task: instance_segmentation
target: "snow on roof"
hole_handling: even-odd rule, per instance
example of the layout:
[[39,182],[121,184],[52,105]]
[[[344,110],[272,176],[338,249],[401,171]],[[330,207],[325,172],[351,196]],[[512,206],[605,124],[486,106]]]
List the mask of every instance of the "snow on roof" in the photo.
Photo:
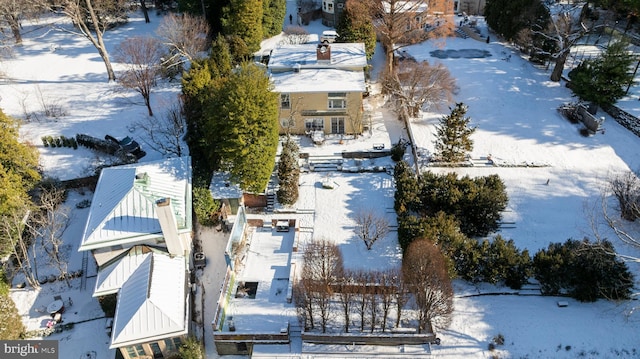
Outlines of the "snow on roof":
[[212,177],[210,185],[210,191],[214,199],[221,199],[238,198],[242,198],[243,192],[240,187],[236,184],[230,181],[230,176],[228,172],[215,172]]
[[273,229],[256,228],[252,235],[251,242],[243,268],[236,280],[237,287],[243,282],[258,282],[255,298],[235,298],[236,288],[234,288],[233,294],[228,315],[232,315],[236,331],[240,333],[279,333],[281,329],[286,328],[288,323],[297,320],[294,305],[286,301],[289,279],[292,251],[295,231],[277,232]]
[[291,70],[298,65],[301,69],[308,68],[361,69],[367,66],[367,62],[365,48],[363,43],[330,43],[331,55],[331,59],[330,63],[317,62],[317,48],[318,44],[308,44],[286,45],[276,48],[271,52],[268,68],[274,72]]
[[112,261],[101,267],[97,274],[95,287],[93,296],[97,297],[110,294],[117,293],[123,285],[145,260],[150,256],[153,251],[158,251],[148,246],[134,246],[117,257]]
[[331,69],[302,69],[298,72],[292,72],[274,73],[270,75],[274,85],[274,91],[280,93],[300,93],[323,92],[365,92],[365,79],[363,71],[351,71]]
[[95,192],[79,250],[87,250],[129,243],[147,238],[161,237],[161,229],[156,212],[155,202],[162,198],[170,198],[172,207],[175,214],[179,230],[190,230],[191,204],[191,168],[190,157],[178,157],[157,161],[106,168],[102,170]]
[[[405,12],[420,13],[428,11],[428,6],[427,2],[421,1],[393,1],[394,9],[394,13],[401,13]],[[391,1],[383,1],[382,4],[386,13],[389,13],[391,10]]]
[[189,295],[186,289],[185,266],[185,257],[172,257],[168,255],[157,253],[150,254],[139,254],[145,257],[137,268],[123,285],[119,295],[114,319],[112,337],[110,348],[114,348],[183,335],[187,333],[188,307],[189,298],[184,296]]

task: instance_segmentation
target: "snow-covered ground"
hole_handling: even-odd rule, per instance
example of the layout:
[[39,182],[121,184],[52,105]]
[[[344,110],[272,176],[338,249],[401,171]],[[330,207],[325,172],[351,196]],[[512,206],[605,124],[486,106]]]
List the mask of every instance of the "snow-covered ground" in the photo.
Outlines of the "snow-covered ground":
[[[601,188],[610,174],[640,168],[640,140],[605,115],[605,133],[583,138],[576,127],[557,114],[557,105],[574,100],[563,84],[548,81],[550,70],[540,69],[524,61],[492,35],[490,44],[469,39],[450,39],[436,43],[429,42],[406,48],[415,58],[444,63],[457,79],[460,90],[455,99],[470,106],[468,114],[478,129],[474,135],[473,158],[492,157],[511,164],[544,163],[547,167],[474,167],[455,170],[461,174],[480,175],[498,173],[507,184],[510,201],[504,221],[515,222],[515,226],[499,233],[532,252],[553,242],[593,235],[589,214],[599,204]],[[41,151],[41,164],[46,174],[63,180],[88,175],[99,161],[93,153],[85,149],[45,148],[39,138],[44,135],[64,135],[70,137],[80,132],[102,138],[106,133],[116,137],[132,136],[139,140],[148,154],[141,161],[158,160],[162,155],[144,146],[145,133],[133,124],[148,115],[139,95],[108,82],[103,64],[95,49],[85,39],[51,29],[44,18],[37,24],[24,23],[24,45],[15,49],[15,57],[0,64],[7,78],[0,85],[0,107],[9,115],[26,120],[20,132],[23,140],[32,142]],[[631,310],[638,302],[608,302],[584,303],[568,300],[569,307],[558,308],[558,298],[533,296],[472,296],[506,289],[456,283],[455,310],[451,326],[438,333],[443,345],[433,347],[434,356],[445,358],[486,358],[494,355],[486,348],[493,337],[502,333],[506,343],[496,351],[503,358],[627,358],[638,357],[640,320]],[[316,188],[328,174],[303,174],[299,207],[316,211],[317,235],[330,236],[342,242],[346,258],[361,258],[370,254],[360,250],[350,231],[355,210],[369,203],[392,218],[387,210],[393,207],[391,176],[384,174],[329,174],[335,185],[333,192]],[[115,352],[109,349],[100,307],[92,296],[93,279],[89,277],[84,289],[79,279],[72,281],[70,289],[60,282],[45,284],[41,290],[16,289],[11,292],[28,329],[43,328],[48,318],[35,310],[50,303],[56,294],[72,299],[73,305],[64,312],[66,322],[87,321],[67,331],[47,337],[60,340],[60,358],[79,358],[88,353],[97,358],[112,358]],[[306,145],[302,151],[325,154],[339,153],[343,150],[371,148],[372,143],[391,144],[406,136],[403,126],[392,112],[383,107],[383,98],[374,95],[369,98],[372,110],[372,132],[357,140],[347,140],[345,144],[331,139],[321,147]],[[200,295],[204,294],[204,320],[207,357],[216,358],[209,325],[213,316],[224,269],[221,253],[226,239],[219,234],[205,231],[199,234],[209,261],[201,277]],[[71,271],[81,268],[81,256],[76,251],[88,209],[76,209],[74,204],[92,195],[71,193],[68,204],[72,209],[72,226],[64,233]],[[151,24],[145,24],[141,13],[133,13],[128,24],[107,33],[105,40],[110,51],[125,37],[153,33],[160,20],[152,13]],[[411,124],[417,144],[425,154],[433,151],[433,126],[446,110],[428,113]],[[162,83],[152,94],[152,106],[159,117],[176,99],[181,87],[178,81]],[[432,59],[429,53],[437,49],[477,49],[489,51],[493,56],[480,59]],[[393,233],[371,249],[389,256],[383,264],[399,263]],[[633,114],[640,115],[639,87],[635,85],[619,105]],[[600,225],[603,236],[613,240],[619,252],[640,257],[640,251],[621,245]],[[355,266],[379,266],[372,257],[349,263]],[[59,110],[61,116],[47,119],[42,112],[45,106]],[[318,34],[326,28],[317,21],[307,27],[310,33]],[[383,58],[379,48],[373,60],[374,78]],[[278,39],[271,39],[263,47],[276,46]],[[64,18],[54,18],[56,22],[66,27]],[[630,263],[632,270],[640,275],[638,266]],[[94,263],[86,275],[95,275]],[[53,271],[43,265],[41,274]],[[288,1],[290,12],[296,2]],[[502,60],[511,53],[510,61]]]

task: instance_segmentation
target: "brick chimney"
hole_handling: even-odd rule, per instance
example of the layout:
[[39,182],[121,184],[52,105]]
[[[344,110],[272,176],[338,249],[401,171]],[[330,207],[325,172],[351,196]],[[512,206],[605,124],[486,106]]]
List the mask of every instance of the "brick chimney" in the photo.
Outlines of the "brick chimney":
[[325,43],[326,44],[319,44],[317,47],[317,62],[320,63],[330,63],[331,61],[331,49],[330,45]]
[[185,255],[186,249],[178,233],[177,222],[171,206],[170,198],[163,198],[156,201],[156,210],[167,248],[170,254],[182,256]]

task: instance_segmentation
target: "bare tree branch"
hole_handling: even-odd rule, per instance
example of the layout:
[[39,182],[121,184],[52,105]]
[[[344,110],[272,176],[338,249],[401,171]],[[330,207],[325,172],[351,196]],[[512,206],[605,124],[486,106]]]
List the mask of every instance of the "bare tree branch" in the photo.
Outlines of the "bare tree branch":
[[361,209],[355,214],[356,230],[356,234],[365,244],[368,250],[370,250],[375,242],[380,239],[385,237],[389,231],[389,222],[385,217],[377,214],[370,210]]
[[150,104],[150,96],[152,87],[156,86],[156,81],[161,71],[160,64],[162,57],[162,51],[161,44],[157,39],[150,37],[133,37],[125,40],[116,48],[115,60],[124,64],[125,68],[118,82],[124,87],[134,90],[142,95],[150,117],[154,115]]
[[163,44],[169,48],[170,58],[164,61],[173,65],[182,64],[187,61],[191,62],[196,59],[206,56],[205,52],[209,45],[209,27],[205,18],[188,14],[180,14],[168,13],[163,19],[156,32],[158,36],[162,39]]

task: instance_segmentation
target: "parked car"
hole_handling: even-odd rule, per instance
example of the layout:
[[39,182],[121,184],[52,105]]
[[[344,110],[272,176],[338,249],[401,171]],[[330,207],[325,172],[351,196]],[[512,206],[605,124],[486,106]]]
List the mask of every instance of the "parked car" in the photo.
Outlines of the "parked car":
[[138,142],[131,138],[132,137],[127,136],[121,140],[119,140],[114,137],[107,134],[104,139],[115,143],[124,151],[133,155],[138,159],[143,158],[147,153],[142,150]]
[[336,31],[332,30],[327,30],[323,31],[320,37],[320,42],[323,43],[334,43],[337,39],[339,36]]

